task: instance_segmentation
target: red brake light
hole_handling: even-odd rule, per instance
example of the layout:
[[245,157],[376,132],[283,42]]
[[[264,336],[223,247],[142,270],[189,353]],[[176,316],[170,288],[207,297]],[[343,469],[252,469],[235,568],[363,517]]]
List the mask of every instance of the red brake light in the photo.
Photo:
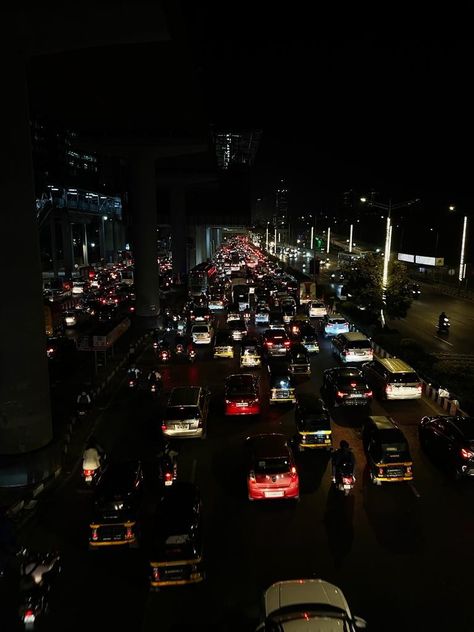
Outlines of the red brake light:
[[352,477],[343,477],[343,484],[351,484],[352,482]]
[[271,347],[273,346],[273,342],[269,341],[266,341],[265,343],[267,347]]
[[297,472],[296,467],[292,466],[290,471],[291,475],[292,478],[296,478],[297,476]]
[[379,476],[383,476],[384,472],[384,469],[383,468],[379,468]]
[[290,341],[285,341],[284,344],[285,347],[289,347],[291,343]]
[[167,425],[163,423],[161,426],[161,430],[164,431],[168,430],[167,429]]
[[170,472],[166,472],[165,475],[165,481],[171,481],[172,479],[172,473]]
[[153,580],[155,581],[159,581],[160,579],[160,573],[159,568],[155,567],[153,569]]
[[35,615],[33,611],[34,610],[29,609],[25,611],[23,618],[24,623],[33,623],[35,620]]
[[386,385],[385,390],[386,393],[391,393],[392,391],[392,387],[389,383],[389,385]]
[[132,539],[133,537],[133,531],[131,526],[128,526],[125,535],[125,539],[128,540]]
[[94,470],[90,469],[84,469],[83,472],[84,476],[93,476],[94,472]]
[[462,448],[460,452],[461,457],[465,459],[469,459],[473,457],[474,457],[474,452],[471,451],[464,448]]
[[372,390],[370,390],[365,393],[365,397],[372,397],[373,395],[373,394]]
[[97,542],[98,538],[97,528],[93,528],[92,531],[92,540]]
[[[350,383],[351,388],[355,388],[357,385],[356,383]],[[347,351],[346,350],[345,354],[349,353]]]

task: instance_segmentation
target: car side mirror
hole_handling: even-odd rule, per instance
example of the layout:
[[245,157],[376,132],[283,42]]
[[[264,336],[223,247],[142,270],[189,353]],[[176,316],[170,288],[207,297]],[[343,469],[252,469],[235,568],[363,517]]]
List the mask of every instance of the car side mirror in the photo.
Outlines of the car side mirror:
[[354,625],[357,630],[362,630],[367,629],[367,622],[363,619],[361,617],[355,616],[354,615],[353,620]]

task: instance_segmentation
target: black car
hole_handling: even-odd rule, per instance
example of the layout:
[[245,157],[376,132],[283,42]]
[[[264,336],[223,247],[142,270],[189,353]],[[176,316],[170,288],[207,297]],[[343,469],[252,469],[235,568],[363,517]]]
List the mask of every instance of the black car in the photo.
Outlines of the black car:
[[105,546],[119,545],[132,547],[137,545],[137,517],[142,497],[143,487],[143,471],[141,462],[137,460],[129,460],[131,461],[111,463],[105,471],[96,489],[94,500],[93,518],[90,523],[89,548],[94,549]]
[[323,376],[323,384],[321,388],[321,394],[326,404],[336,406],[366,406],[371,403],[373,396],[372,390],[368,386],[362,373],[359,369],[350,367],[338,367],[325,370]]
[[174,485],[168,489],[159,504],[155,515],[147,522],[144,533],[150,569],[150,589],[158,589],[166,586],[191,584],[201,582],[204,578],[202,536],[202,506],[200,494],[198,489],[193,483],[182,481],[176,481]]
[[269,374],[270,397],[269,404],[280,403],[296,403],[295,388],[292,376],[290,374],[288,362],[282,360],[270,359],[267,365],[268,374]]
[[329,413],[322,399],[311,393],[298,393],[295,409],[295,415],[296,433],[294,439],[294,443],[297,450],[302,451],[308,449],[332,449],[332,433]]
[[366,455],[369,474],[371,481],[379,486],[382,482],[390,482],[409,481],[413,480],[413,464],[408,443],[402,431],[391,417],[383,416],[371,416],[365,421],[362,432],[362,439]]
[[474,476],[474,417],[469,417],[437,415],[439,416],[424,416],[418,426],[420,442],[425,451],[438,460],[450,470],[456,479]]
[[319,346],[317,334],[315,327],[308,323],[305,322],[300,325],[300,341],[309,353],[319,353]]
[[283,313],[280,309],[274,310],[270,310],[268,324],[270,328],[284,328],[285,324],[284,320]]

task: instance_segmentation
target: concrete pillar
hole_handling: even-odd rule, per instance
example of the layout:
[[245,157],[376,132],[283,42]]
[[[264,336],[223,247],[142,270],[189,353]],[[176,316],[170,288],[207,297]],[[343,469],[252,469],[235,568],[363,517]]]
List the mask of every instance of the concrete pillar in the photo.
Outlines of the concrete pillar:
[[132,215],[132,234],[133,238],[132,251],[134,255],[135,267],[134,273],[136,292],[136,317],[145,328],[153,328],[158,327],[159,303],[159,269],[157,259],[157,209],[155,164],[153,158],[145,152],[137,153],[131,157],[130,166],[130,192]]
[[59,265],[58,267],[57,249],[56,228],[57,228],[55,215],[53,210],[49,218],[50,226],[51,250],[51,256],[52,262],[54,279],[58,277]]
[[[9,158],[3,162],[2,206],[4,213],[1,230],[4,273],[2,277],[2,302],[0,310],[0,329],[2,336],[0,359],[0,454],[5,455],[25,455],[46,446],[52,440],[52,428],[42,290],[42,275],[38,231],[35,208],[35,198],[25,65],[16,48],[12,47],[2,55],[0,63],[3,84],[8,95],[3,104],[4,111],[2,140],[4,155]],[[23,484],[15,479],[21,475],[20,469],[23,465],[24,483],[30,482],[37,476],[30,477],[25,460],[15,465],[15,473],[9,473],[9,484]],[[0,470],[0,485],[5,484],[3,461]],[[30,458],[31,469],[36,469]]]
[[106,233],[106,220],[104,219],[105,215],[101,215],[100,219],[99,230],[99,241],[100,255],[100,259],[107,261],[106,244],[105,231]]
[[104,236],[105,254],[105,258],[107,262],[114,262],[115,260],[114,228],[114,218],[108,216],[108,220],[104,222]]
[[83,261],[83,265],[87,266],[88,264],[89,266],[88,255],[88,241],[87,228],[87,224],[85,223],[81,226],[83,226],[83,241],[82,245]]
[[120,219],[114,219],[113,224],[114,238],[115,262],[117,259],[117,252],[125,249],[125,240],[123,235],[124,233],[122,223]]
[[222,242],[222,228],[218,227],[220,228],[216,228],[216,248],[218,248]]
[[195,230],[195,257],[196,265],[206,260],[206,227],[203,225],[196,225]]
[[75,262],[73,245],[72,226],[66,212],[63,212],[61,220],[63,255],[63,265],[66,279],[71,279]]
[[171,234],[171,244],[173,268],[173,274],[180,275],[186,274],[188,270],[187,251],[186,209],[186,193],[184,188],[173,187],[170,191],[170,212]]
[[205,232],[206,248],[206,259],[211,257],[213,253],[212,232],[212,227],[206,226]]

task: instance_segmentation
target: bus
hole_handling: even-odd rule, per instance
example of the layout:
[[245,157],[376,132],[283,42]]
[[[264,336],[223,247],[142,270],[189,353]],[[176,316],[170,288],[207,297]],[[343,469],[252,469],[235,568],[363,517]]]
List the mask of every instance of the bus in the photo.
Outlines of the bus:
[[190,296],[199,296],[206,293],[217,272],[216,268],[212,262],[203,262],[190,269],[188,277],[188,291]]

